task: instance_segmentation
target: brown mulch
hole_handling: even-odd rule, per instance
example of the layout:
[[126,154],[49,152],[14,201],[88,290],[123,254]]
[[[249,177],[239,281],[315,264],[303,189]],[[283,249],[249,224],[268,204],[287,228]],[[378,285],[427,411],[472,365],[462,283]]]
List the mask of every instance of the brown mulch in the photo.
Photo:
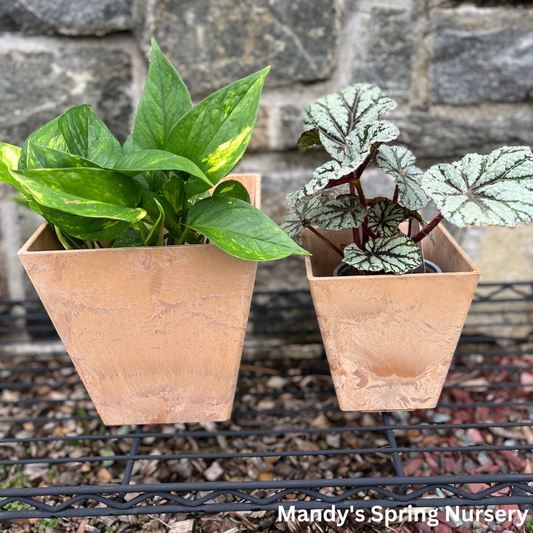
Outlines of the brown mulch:
[[[237,413],[231,422],[143,427],[145,432],[174,433],[178,430],[196,431],[317,428],[324,430],[312,434],[290,433],[279,435],[193,438],[172,435],[167,438],[146,437],[142,440],[139,453],[152,455],[153,459],[135,462],[131,483],[138,484],[220,481],[259,481],[395,476],[394,466],[388,453],[367,454],[327,455],[327,450],[377,448],[388,446],[385,433],[375,431],[334,432],[336,427],[370,427],[383,424],[380,415],[373,413],[341,413],[338,408],[326,362],[322,359],[245,362],[242,368],[235,408]],[[146,502],[146,514],[136,516],[6,521],[0,527],[1,532],[67,531],[78,533],[160,532],[181,533],[221,533],[285,531],[289,532],[390,531],[408,532],[529,531],[509,523],[442,523],[433,529],[425,524],[405,521],[386,528],[383,524],[367,522],[357,523],[350,513],[349,523],[340,528],[326,521],[314,523],[278,522],[277,512],[254,512],[207,514],[150,514],[150,507],[156,499]],[[398,445],[414,448],[402,457],[405,473],[410,476],[517,473],[532,473],[532,455],[530,451],[416,452],[417,447],[441,447],[491,444],[510,446],[533,443],[533,430],[530,426],[462,430],[444,428],[397,430],[395,434]],[[99,462],[68,463],[55,466],[34,464],[11,468],[0,467],[0,486],[14,488],[54,486],[104,485],[120,483],[126,461],[105,461],[107,456],[129,454],[133,439],[97,440],[25,444],[9,443],[0,446],[0,459],[102,457]],[[0,405],[0,418],[57,418],[96,413],[66,354],[34,357],[22,356],[4,361],[3,369],[24,365],[33,367],[37,372],[18,375],[2,372],[2,383],[26,381],[32,388],[7,388],[2,391],[1,400],[12,402],[39,398],[39,403]],[[461,387],[445,390],[440,402],[466,404],[478,401],[500,402],[530,400],[533,389],[533,355],[485,358],[485,363],[500,365],[500,371],[480,371],[481,356],[472,355],[461,361],[469,367],[463,372],[451,372],[447,381]],[[392,416],[397,424],[495,422],[530,422],[528,408],[497,406],[397,413]],[[109,432],[126,432],[135,428],[105,428],[99,420],[80,421],[68,420],[62,421],[27,422],[19,424],[0,424],[0,438],[100,435]],[[323,455],[288,457],[159,460],[158,455],[193,452],[264,452],[325,450]],[[487,389],[495,383],[522,383],[522,388]],[[471,492],[478,492],[490,486],[471,485],[461,487]],[[235,501],[237,496],[224,495],[217,497],[217,503]],[[359,493],[358,498],[374,499],[380,496],[370,491]],[[265,498],[277,491],[255,491],[254,496]],[[324,494],[335,495],[344,489],[322,488]],[[431,491],[427,495],[429,508],[432,498],[445,496]],[[305,495],[294,493],[285,499],[306,499]],[[267,413],[279,409],[292,411],[283,415]],[[261,414],[238,413],[247,410],[259,410]],[[524,368],[516,370],[503,368],[510,365]],[[84,505],[97,506],[97,502],[89,501]]]

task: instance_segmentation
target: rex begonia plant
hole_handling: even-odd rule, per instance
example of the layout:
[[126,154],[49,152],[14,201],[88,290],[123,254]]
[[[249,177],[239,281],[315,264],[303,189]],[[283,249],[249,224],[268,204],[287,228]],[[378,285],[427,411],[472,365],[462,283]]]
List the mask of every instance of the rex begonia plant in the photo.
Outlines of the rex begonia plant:
[[[433,237],[432,230],[444,219],[460,227],[484,225],[515,226],[520,223],[530,223],[533,218],[533,157],[529,147],[502,147],[487,155],[469,154],[458,162],[433,166],[425,172],[416,167],[414,154],[405,147],[385,144],[396,139],[400,132],[393,123],[380,119],[380,115],[395,108],[397,103],[384,95],[376,85],[356,84],[336,93],[321,98],[305,108],[305,124],[307,128],[297,143],[303,149],[322,144],[333,159],[315,170],[312,180],[299,190],[288,195],[287,200],[291,209],[280,226],[293,238],[306,228],[313,232],[335,250],[355,275],[384,274],[405,274],[421,266],[422,260],[419,244],[425,237]],[[366,198],[361,182],[364,171],[373,162],[387,174],[395,179],[395,189],[392,198]],[[316,228],[336,231],[352,229],[351,242],[339,248]],[[426,224],[419,212],[432,199],[439,213]],[[407,235],[399,229],[399,225],[409,220]],[[416,224],[418,231],[412,231]]]

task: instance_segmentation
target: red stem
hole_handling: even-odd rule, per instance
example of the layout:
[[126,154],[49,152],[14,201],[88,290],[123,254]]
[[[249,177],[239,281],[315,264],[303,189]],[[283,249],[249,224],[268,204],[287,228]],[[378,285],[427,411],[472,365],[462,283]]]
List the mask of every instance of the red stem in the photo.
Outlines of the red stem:
[[308,226],[308,229],[311,231],[324,242],[334,250],[344,259],[344,253],[332,242],[317,231],[311,226]]
[[431,232],[440,222],[444,218],[442,214],[438,213],[420,232],[415,235],[412,239],[415,243],[419,242]]
[[362,174],[372,159],[378,148],[381,143],[375,145],[370,153],[360,167],[355,171],[351,173],[347,176],[338,180],[333,181],[328,184],[324,189],[328,189],[334,187],[344,184],[354,182],[360,179]]
[[[352,228],[353,241],[356,246],[360,249],[361,249],[361,244],[360,233],[358,228]],[[350,194],[353,195],[355,194],[355,185],[352,183],[349,184],[350,190]],[[351,202],[352,207],[354,207],[353,202],[353,200],[349,201]]]
[[361,203],[365,208],[367,207],[366,200],[360,181],[361,180],[358,180],[354,182],[355,187],[357,190]]

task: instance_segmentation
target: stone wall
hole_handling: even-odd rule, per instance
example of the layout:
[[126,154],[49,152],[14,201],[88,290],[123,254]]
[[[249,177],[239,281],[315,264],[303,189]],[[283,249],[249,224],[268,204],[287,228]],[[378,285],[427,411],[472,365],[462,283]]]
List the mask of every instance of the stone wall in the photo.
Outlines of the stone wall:
[[[504,144],[532,145],[533,137],[533,1],[385,0],[137,0],[24,0],[0,0],[0,141],[20,145],[29,133],[73,105],[89,103],[121,141],[127,138],[147,70],[150,37],[154,34],[161,48],[178,69],[196,101],[224,85],[268,65],[272,66],[263,95],[258,123],[248,151],[236,170],[263,173],[263,209],[279,223],[286,208],[284,194],[308,181],[314,168],[327,158],[320,150],[301,153],[295,146],[302,129],[301,113],[305,103],[355,82],[374,82],[400,103],[390,117],[403,131],[398,141],[413,150],[424,168],[438,161],[452,161],[471,151],[485,153]],[[454,233],[482,269],[486,280],[533,279],[532,227],[513,230],[502,228],[474,228]],[[7,187],[0,188],[0,297],[18,298],[32,293],[20,269],[14,252],[40,221],[6,198],[10,193]],[[301,258],[291,258],[262,266],[257,280],[261,288],[306,286]],[[371,170],[364,186],[380,192],[389,183],[377,170]]]

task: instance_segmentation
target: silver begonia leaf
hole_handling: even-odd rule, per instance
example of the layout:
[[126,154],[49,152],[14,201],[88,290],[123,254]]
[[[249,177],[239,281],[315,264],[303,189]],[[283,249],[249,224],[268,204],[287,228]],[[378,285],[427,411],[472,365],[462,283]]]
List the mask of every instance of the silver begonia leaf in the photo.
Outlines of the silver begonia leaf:
[[398,128],[388,121],[375,121],[370,124],[362,124],[353,131],[346,140],[346,145],[341,162],[333,160],[328,162],[316,169],[313,175],[313,179],[302,188],[288,195],[287,200],[289,206],[294,207],[306,198],[314,196],[318,192],[328,186],[332,181],[341,179],[358,169],[370,154],[374,144],[380,142],[387,142],[396,138],[399,134]]
[[432,167],[422,176],[422,188],[434,202],[441,213],[447,220],[460,227],[472,225],[490,225],[515,226],[521,222],[530,223],[533,219],[533,156],[529,147],[503,147],[486,156],[475,154],[469,154],[460,161],[452,164],[440,164]]
[[396,178],[399,192],[400,203],[409,209],[414,210],[420,209],[426,206],[429,200],[420,185],[422,175],[422,171],[418,168],[414,166],[415,160],[415,156],[406,148],[399,146],[393,146],[381,145],[375,161],[381,169],[386,173]]
[[360,226],[365,218],[367,213],[366,208],[361,205],[358,195],[341,195],[334,199],[323,199],[321,204],[308,211],[308,217],[322,229],[337,231],[350,228],[356,228]]
[[344,150],[347,138],[359,125],[370,124],[378,119],[381,114],[395,108],[397,104],[389,98],[384,96],[382,92],[377,86],[369,84],[355,84],[339,92],[322,97],[306,107],[304,123],[308,128],[316,128],[320,130],[322,142],[330,154],[335,158],[338,154],[338,149]]
[[320,205],[321,197],[317,196],[301,204],[287,213],[284,217],[280,225],[281,229],[285,231],[289,237],[293,238],[300,234],[301,231],[311,223],[311,218],[310,213]]
[[344,250],[344,262],[362,271],[378,272],[383,271],[386,273],[403,274],[419,266],[422,260],[418,245],[405,235],[401,234],[397,234],[390,237],[382,237],[369,241],[366,245],[363,251],[354,244],[348,245]]
[[381,235],[386,236],[392,235],[399,225],[406,217],[404,208],[392,201],[379,201],[368,211],[368,228],[372,231]]
[[341,165],[336,161],[329,161],[315,170],[313,174],[313,179],[300,189],[289,194],[286,198],[288,205],[293,208],[306,199],[312,197],[317,193],[325,188],[329,184],[330,180],[336,179],[340,172]]

